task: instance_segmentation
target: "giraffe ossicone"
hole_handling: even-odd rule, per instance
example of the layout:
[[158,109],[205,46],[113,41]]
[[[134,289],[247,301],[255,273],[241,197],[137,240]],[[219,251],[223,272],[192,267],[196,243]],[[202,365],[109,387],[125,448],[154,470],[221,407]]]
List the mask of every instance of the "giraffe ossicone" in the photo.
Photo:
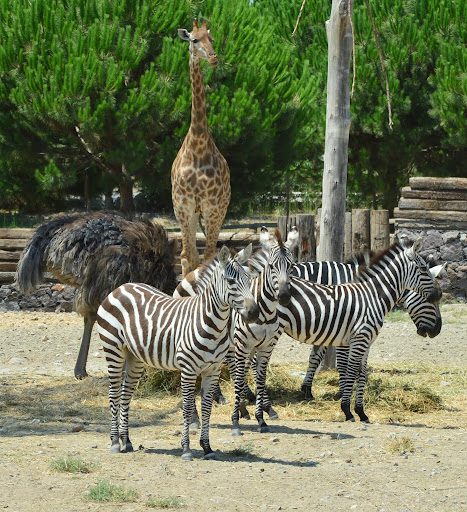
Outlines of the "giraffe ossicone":
[[205,60],[214,68],[218,63],[217,56],[212,46],[213,38],[207,28],[206,20],[202,19],[200,25],[195,18],[192,33],[183,28],[178,30],[181,39],[189,42],[190,68],[192,95],[191,124],[184,141],[173,163],[171,175],[172,183],[172,198],[175,215],[181,227],[182,244],[181,259],[183,276],[199,266],[199,256],[196,245],[196,236],[197,226],[201,215],[204,219],[206,242],[203,262],[207,262],[214,256],[219,233],[229,204],[231,195],[229,167],[225,159],[216,146],[208,127],[206,113],[206,96],[200,61]]

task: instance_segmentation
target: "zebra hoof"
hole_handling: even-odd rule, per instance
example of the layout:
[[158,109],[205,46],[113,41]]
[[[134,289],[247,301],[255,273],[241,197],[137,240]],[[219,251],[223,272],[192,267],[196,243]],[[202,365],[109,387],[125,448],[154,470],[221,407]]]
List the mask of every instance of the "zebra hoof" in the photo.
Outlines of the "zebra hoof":
[[195,431],[199,429],[199,423],[197,422],[192,422],[189,427],[190,432],[191,431]]
[[222,395],[220,395],[215,401],[220,405],[225,405],[229,403],[227,399]]
[[115,443],[111,445],[110,452],[113,453],[120,453],[120,445],[119,443]]
[[231,435],[235,437],[238,437],[242,435],[242,433],[240,429],[238,428],[233,428],[231,431]]
[[266,412],[271,420],[275,420],[279,419],[278,413],[271,407],[269,407],[269,408]]
[[346,418],[346,421],[355,422],[355,418],[353,417],[349,417],[351,418]]
[[204,459],[207,460],[216,460],[216,455],[214,451],[213,451],[209,453],[204,455]]
[[121,452],[125,453],[129,453],[134,452],[134,449],[131,442],[128,442],[122,446],[122,448]]
[[193,461],[193,456],[191,451],[186,451],[188,452],[184,452],[181,457],[182,461]]
[[266,433],[270,432],[269,428],[266,424],[265,426],[260,426],[258,429],[259,432],[262,433]]

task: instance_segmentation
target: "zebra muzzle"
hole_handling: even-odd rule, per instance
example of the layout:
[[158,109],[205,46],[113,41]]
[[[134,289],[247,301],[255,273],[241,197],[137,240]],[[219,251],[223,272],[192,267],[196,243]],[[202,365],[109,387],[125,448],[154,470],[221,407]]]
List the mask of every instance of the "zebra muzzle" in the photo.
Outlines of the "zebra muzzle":
[[241,312],[242,317],[246,323],[253,323],[257,321],[259,317],[259,308],[257,304],[254,300],[250,299],[245,299],[245,308]]

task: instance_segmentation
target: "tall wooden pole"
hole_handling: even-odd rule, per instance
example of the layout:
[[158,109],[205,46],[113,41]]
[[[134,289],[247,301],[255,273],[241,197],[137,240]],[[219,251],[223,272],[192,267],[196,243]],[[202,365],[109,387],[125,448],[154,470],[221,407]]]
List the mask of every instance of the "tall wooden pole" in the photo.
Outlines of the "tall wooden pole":
[[[327,108],[326,113],[326,127],[322,198],[322,207],[320,221],[320,239],[318,251],[318,259],[322,261],[327,260],[342,261],[345,232],[345,217],[349,130],[350,132],[350,67],[352,51],[352,10],[353,0],[332,0],[331,16],[326,25],[328,40]],[[324,366],[335,367],[335,353],[325,358]]]

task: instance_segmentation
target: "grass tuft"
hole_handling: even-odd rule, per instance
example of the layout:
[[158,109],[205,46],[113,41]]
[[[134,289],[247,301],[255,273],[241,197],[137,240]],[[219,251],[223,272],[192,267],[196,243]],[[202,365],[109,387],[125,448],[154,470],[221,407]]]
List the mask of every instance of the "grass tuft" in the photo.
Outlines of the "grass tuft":
[[126,489],[122,486],[117,486],[111,483],[111,481],[101,481],[90,489],[87,497],[89,501],[106,502],[135,502],[138,496],[136,491],[130,489]]
[[65,455],[55,460],[50,464],[50,468],[54,471],[62,473],[90,473],[94,467],[94,464],[91,464],[83,460],[78,457],[71,455]]
[[253,455],[255,450],[254,449],[253,444],[250,442],[240,447],[237,447],[233,449],[228,451],[229,454],[235,457],[249,457]]
[[399,454],[414,453],[415,449],[414,443],[411,437],[403,436],[405,437],[394,437],[386,446],[386,450],[393,453],[401,453]]
[[146,506],[150,508],[179,508],[184,506],[184,502],[180,498],[173,496],[169,496],[166,498],[155,500],[151,499],[146,502]]

